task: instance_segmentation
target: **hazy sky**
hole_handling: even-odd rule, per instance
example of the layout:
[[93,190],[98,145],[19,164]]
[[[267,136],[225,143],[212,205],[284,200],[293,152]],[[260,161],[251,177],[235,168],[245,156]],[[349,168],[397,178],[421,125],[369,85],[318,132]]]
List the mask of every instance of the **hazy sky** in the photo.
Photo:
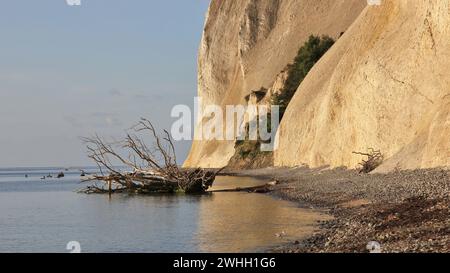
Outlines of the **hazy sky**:
[[[169,129],[172,121],[170,110],[174,104],[193,104],[193,98],[196,94],[196,58],[205,15],[209,0],[82,0],[82,5],[78,7],[68,6],[65,0],[12,0],[2,2],[0,13],[0,167],[23,166],[58,166],[91,165],[85,156],[85,150],[78,137],[96,134],[118,137],[142,116],[155,122],[158,127]],[[189,143],[178,143],[179,158],[184,158],[189,148]]]

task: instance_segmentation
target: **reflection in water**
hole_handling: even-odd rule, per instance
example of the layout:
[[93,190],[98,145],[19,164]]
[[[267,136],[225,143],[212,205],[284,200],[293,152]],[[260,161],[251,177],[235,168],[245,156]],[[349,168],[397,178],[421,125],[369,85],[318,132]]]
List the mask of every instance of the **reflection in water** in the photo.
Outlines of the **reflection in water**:
[[[163,195],[141,196],[123,194],[113,195],[110,201],[108,195],[88,195],[73,193],[81,187],[79,173],[67,173],[66,177],[60,180],[55,179],[42,182],[40,178],[42,173],[57,173],[58,170],[31,170],[8,172],[0,171],[0,252],[66,252],[66,246],[69,241],[79,241],[83,252],[212,252],[257,251],[269,246],[281,244],[288,240],[295,239],[312,232],[314,222],[326,216],[313,211],[296,208],[295,204],[277,200],[267,195],[240,193],[214,193],[196,196],[177,195],[171,196]],[[215,189],[253,186],[262,183],[258,180],[247,178],[219,177],[215,184]],[[277,238],[274,234],[286,232],[286,238]],[[26,173],[31,175],[24,179]]]
[[[206,252],[241,252],[252,251],[283,243],[309,235],[313,232],[317,221],[328,219],[328,217],[315,211],[298,208],[292,203],[278,200],[266,195],[242,193],[213,193],[212,202],[201,202],[199,210],[199,226],[198,237],[200,250]],[[253,186],[263,183],[257,180],[249,178],[232,178],[235,183],[228,183],[231,179],[226,177],[219,177],[215,188],[232,188],[236,186]],[[278,238],[276,234],[286,234]]]

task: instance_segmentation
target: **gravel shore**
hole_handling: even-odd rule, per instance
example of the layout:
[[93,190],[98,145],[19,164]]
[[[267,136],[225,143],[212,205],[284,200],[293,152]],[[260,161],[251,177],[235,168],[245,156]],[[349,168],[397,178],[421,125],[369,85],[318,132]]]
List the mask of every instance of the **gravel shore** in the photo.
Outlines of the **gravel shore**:
[[241,171],[228,174],[240,176],[249,176],[276,180],[280,182],[274,189],[273,194],[288,200],[294,201],[305,207],[327,208],[334,219],[330,221],[320,223],[321,229],[318,233],[307,239],[273,249],[272,252],[287,252],[291,253],[314,252],[368,252],[368,243],[371,242],[383,252],[450,252],[450,171],[441,169],[402,171],[393,172],[388,174],[360,174],[356,171],[344,169],[319,169],[297,168],[293,169],[279,168],[268,168],[266,169]]

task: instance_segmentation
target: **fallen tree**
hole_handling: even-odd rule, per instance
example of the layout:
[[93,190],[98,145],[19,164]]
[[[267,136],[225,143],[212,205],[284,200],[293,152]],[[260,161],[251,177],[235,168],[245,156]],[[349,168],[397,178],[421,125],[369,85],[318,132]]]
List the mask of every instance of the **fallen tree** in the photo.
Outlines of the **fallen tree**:
[[368,148],[368,153],[357,152],[353,152],[353,154],[365,156],[367,157],[367,160],[362,160],[362,162],[358,164],[361,166],[360,171],[358,172],[363,173],[367,174],[371,172],[377,168],[383,163],[384,159],[384,157],[380,150],[376,150],[372,148]]
[[[199,168],[197,169],[183,169],[178,166],[173,141],[169,133],[165,129],[162,137],[158,135],[152,123],[146,119],[142,119],[139,123],[131,128],[133,133],[127,133],[126,138],[122,141],[118,141],[108,142],[97,135],[90,138],[82,138],[88,149],[88,157],[96,163],[99,169],[100,173],[84,179],[85,182],[92,181],[96,182],[80,191],[88,194],[95,193],[111,193],[129,192],[145,194],[152,193],[171,193],[182,192],[190,194],[204,193],[212,186],[215,178],[221,170],[217,171],[210,171]],[[153,140],[152,146],[148,146],[141,135],[143,133],[149,133]],[[132,170],[127,172],[115,167],[112,162],[117,162]],[[126,150],[129,156],[124,156],[117,150]],[[98,182],[103,182],[99,186]]]

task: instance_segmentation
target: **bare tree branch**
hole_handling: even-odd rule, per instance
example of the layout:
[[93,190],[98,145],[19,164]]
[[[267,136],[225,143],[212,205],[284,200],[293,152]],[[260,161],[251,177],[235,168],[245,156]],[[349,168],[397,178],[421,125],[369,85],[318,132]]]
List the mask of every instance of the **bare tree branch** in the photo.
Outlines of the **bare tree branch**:
[[[122,192],[126,190],[139,193],[170,192],[183,191],[187,193],[203,193],[211,187],[216,177],[222,170],[216,172],[208,171],[202,169],[188,170],[183,170],[177,165],[177,161],[175,147],[171,136],[168,131],[164,130],[163,137],[158,135],[153,125],[149,120],[142,118],[138,124],[132,127],[135,134],[128,133],[123,141],[119,141],[107,142],[97,135],[90,138],[82,138],[87,147],[88,155],[96,164],[99,167],[101,175],[95,175],[84,181],[101,181],[108,185],[108,190],[94,184],[86,188],[85,193],[101,193]],[[153,146],[148,146],[144,140],[136,134],[144,133],[148,132],[153,141]],[[124,172],[119,170],[114,166],[113,162],[118,162],[132,169],[132,172]],[[127,159],[118,152],[120,150],[126,150],[128,154]],[[142,165],[137,163],[138,159],[142,161]],[[105,174],[104,170],[108,170],[109,174]]]
[[384,157],[380,150],[376,150],[372,148],[369,148],[367,153],[359,152],[353,152],[353,154],[361,155],[367,157],[367,160],[362,160],[362,162],[358,164],[361,165],[360,173],[369,173],[376,169],[377,168],[383,163],[384,159]]

